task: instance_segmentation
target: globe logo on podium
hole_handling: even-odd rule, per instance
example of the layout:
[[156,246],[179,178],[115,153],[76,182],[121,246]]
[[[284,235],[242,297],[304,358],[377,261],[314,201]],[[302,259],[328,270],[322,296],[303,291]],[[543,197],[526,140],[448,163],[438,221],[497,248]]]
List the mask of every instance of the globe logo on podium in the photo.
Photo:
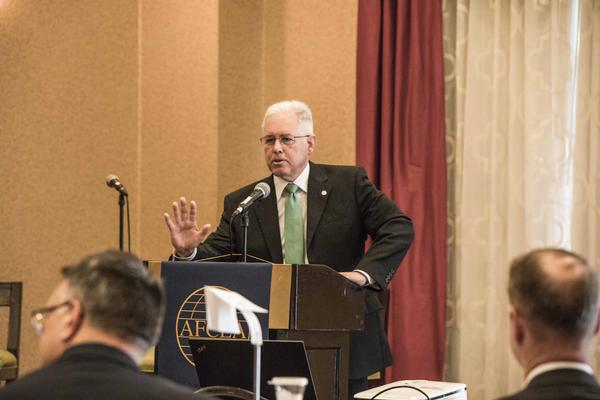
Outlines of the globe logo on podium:
[[[246,322],[242,315],[238,312],[237,319],[241,334],[237,335],[229,334],[225,334],[208,330],[206,312],[206,306],[204,288],[199,288],[193,292],[183,301],[178,312],[176,320],[176,332],[177,342],[180,352],[192,366],[194,363],[189,344],[188,339],[199,337],[221,339],[248,339],[248,327]],[[214,286],[224,290],[230,290],[221,286]]]

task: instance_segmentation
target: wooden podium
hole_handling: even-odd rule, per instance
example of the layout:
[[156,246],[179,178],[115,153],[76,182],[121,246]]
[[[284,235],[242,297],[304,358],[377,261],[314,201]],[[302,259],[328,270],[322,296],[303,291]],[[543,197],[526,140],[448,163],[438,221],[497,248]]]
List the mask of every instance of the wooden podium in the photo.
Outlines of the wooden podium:
[[[350,330],[363,330],[364,304],[364,294],[362,288],[354,284],[329,267],[321,265],[302,265],[268,264],[266,268],[271,267],[270,287],[262,288],[254,286],[245,288],[245,295],[253,302],[253,292],[260,298],[264,297],[260,291],[268,290],[268,323],[270,339],[302,340],[305,344],[317,396],[322,400],[336,399],[345,400],[348,396],[349,356],[349,346]],[[188,278],[195,281],[195,288],[208,284],[202,280],[202,265],[214,264],[210,262],[168,262],[158,263],[150,262],[149,267],[155,273],[165,277],[165,269],[174,274],[180,269],[188,275],[191,267],[198,272],[200,276]],[[237,272],[246,272],[249,265],[242,263],[219,263],[224,276],[235,276]],[[214,274],[206,282],[229,288],[228,281],[216,282]],[[236,282],[236,285],[244,285],[244,282]]]
[[[364,304],[364,296],[363,289],[344,278],[340,274],[328,267],[320,265],[273,265],[273,277],[280,268],[290,274],[290,283],[291,291],[287,301],[283,298],[279,299],[271,293],[271,304],[277,309],[282,306],[289,316],[289,322],[282,326],[269,319],[270,334],[273,339],[291,339],[304,341],[308,356],[317,394],[320,399],[347,399],[349,368],[349,340],[350,330],[363,330]],[[285,279],[281,286],[286,287],[289,280]],[[272,281],[272,287],[278,288],[278,283]]]

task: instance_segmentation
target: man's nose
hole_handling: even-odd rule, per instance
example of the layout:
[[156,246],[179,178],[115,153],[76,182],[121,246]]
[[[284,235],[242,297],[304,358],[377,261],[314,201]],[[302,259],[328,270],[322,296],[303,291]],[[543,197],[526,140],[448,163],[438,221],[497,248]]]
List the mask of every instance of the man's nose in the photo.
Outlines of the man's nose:
[[277,138],[275,141],[274,145],[273,143],[273,151],[277,153],[279,153],[283,151],[283,145],[282,145],[280,140]]

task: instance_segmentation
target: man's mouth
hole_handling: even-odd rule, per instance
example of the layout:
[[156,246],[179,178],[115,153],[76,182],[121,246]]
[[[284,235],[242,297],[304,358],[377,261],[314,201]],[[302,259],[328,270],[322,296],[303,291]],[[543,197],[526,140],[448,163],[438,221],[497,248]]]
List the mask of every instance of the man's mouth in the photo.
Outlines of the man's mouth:
[[287,161],[279,159],[276,159],[271,162],[273,166],[280,166],[282,165]]

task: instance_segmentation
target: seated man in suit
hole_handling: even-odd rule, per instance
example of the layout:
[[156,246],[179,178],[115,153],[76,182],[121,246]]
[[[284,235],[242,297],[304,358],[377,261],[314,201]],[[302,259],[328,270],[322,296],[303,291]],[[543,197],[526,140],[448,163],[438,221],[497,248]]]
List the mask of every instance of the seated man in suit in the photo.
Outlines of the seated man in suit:
[[50,296],[44,307],[32,312],[32,323],[39,336],[39,351],[43,367],[19,379],[0,390],[0,400],[54,399],[66,400],[75,399],[197,399],[189,389],[162,378],[142,373],[137,367],[146,352],[158,339],[164,315],[164,292],[161,282],[155,279],[136,257],[130,254],[114,251],[107,251],[86,257],[78,265],[63,267],[62,280]]
[[[199,228],[196,221],[197,207],[193,200],[189,206],[184,198],[173,204],[173,218],[165,213],[165,219],[175,251],[173,257],[179,260],[197,260],[241,251],[243,236],[238,217],[231,221],[233,212],[260,181],[269,185],[271,196],[250,207],[247,250],[249,255],[276,263],[302,264],[307,263],[328,265],[356,284],[366,287],[365,331],[352,333],[350,347],[350,395],[366,388],[367,376],[391,364],[391,355],[378,312],[382,307],[375,292],[387,287],[413,240],[412,222],[398,207],[369,181],[364,170],[358,167],[316,164],[308,161],[316,146],[311,110],[304,103],[297,101],[285,101],[271,105],[267,110],[263,120],[263,135],[260,139],[265,160],[271,175],[235,191],[225,197],[223,214],[217,230],[209,235],[210,224]],[[370,236],[373,241],[365,255],[365,241]]]
[[512,262],[509,279],[510,317],[510,336],[513,353],[526,374],[522,391],[503,399],[600,399],[600,387],[595,379],[589,362],[592,354],[593,337],[598,330],[599,294],[598,271],[579,255],[560,249],[549,248],[535,250],[517,258]]

